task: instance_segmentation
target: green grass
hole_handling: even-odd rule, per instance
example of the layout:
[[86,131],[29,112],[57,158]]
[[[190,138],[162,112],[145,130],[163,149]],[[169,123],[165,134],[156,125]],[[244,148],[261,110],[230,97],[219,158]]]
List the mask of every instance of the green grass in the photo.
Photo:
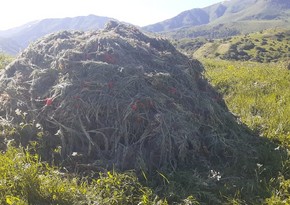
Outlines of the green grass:
[[[290,190],[290,165],[289,151],[290,147],[290,94],[289,90],[290,86],[290,71],[286,69],[286,65],[277,63],[265,64],[246,62],[233,62],[218,60],[210,60],[208,59],[203,61],[206,68],[206,75],[214,87],[222,93],[229,109],[239,118],[241,122],[245,124],[262,137],[267,138],[276,143],[276,148],[273,149],[271,155],[276,151],[284,149],[289,153],[283,160],[281,169],[278,176],[273,176],[271,180],[265,183],[272,194],[262,203],[267,204],[290,204]],[[265,155],[270,154],[262,151],[260,155]],[[269,163],[272,168],[277,165]]]
[[150,189],[141,185],[135,175],[131,171],[123,174],[114,172],[101,173],[98,178],[89,180],[85,178],[80,178],[65,172],[61,172],[59,168],[50,166],[49,164],[42,162],[37,154],[31,154],[30,150],[9,146],[7,151],[3,152],[0,156],[0,204],[7,205],[14,205],[39,204],[43,205],[56,204],[64,205],[99,204],[109,205],[134,204],[146,205],[157,204],[164,205],[168,202],[159,200]]
[[230,62],[218,60],[206,60],[205,63],[207,76],[211,82],[219,91],[223,93],[226,101],[231,111],[237,115],[240,119],[243,122],[253,130],[261,135],[271,139],[276,139],[286,145],[290,145],[290,94],[289,90],[290,86],[290,71],[286,69],[284,64],[264,64],[244,62]]
[[[43,162],[37,154],[32,154],[34,150],[19,148],[9,145],[7,150],[0,155],[0,204],[11,205],[21,205],[36,204],[47,205],[51,204],[70,205],[86,205],[90,204],[115,205],[162,205],[173,204],[186,205],[209,204],[242,204],[246,203],[251,204],[256,204],[260,201],[266,198],[270,200],[278,200],[276,195],[272,199],[263,175],[267,172],[264,168],[253,167],[253,173],[252,177],[245,173],[243,177],[226,177],[230,170],[220,170],[221,178],[217,180],[217,178],[213,179],[218,171],[212,170],[211,174],[202,176],[194,169],[189,169],[169,174],[165,174],[158,172],[156,178],[146,177],[146,184],[159,183],[153,190],[141,184],[133,171],[129,171],[124,173],[119,173],[115,171],[101,173],[96,177],[91,178],[82,177],[66,172],[64,168],[53,167],[47,163]],[[156,192],[165,199],[163,200],[156,196]],[[278,160],[269,162],[276,166]],[[271,169],[265,162],[262,166]],[[267,158],[267,154],[263,157]]]
[[2,53],[0,53],[0,70],[6,67],[13,59],[14,58],[6,54]]

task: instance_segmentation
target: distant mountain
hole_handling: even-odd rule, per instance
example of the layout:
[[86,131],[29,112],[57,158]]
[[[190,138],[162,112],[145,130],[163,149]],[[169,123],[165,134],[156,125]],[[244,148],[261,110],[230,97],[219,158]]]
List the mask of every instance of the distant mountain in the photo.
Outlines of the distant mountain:
[[14,54],[19,52],[20,50],[20,45],[19,45],[14,41],[13,40],[8,38],[0,37],[0,53]]
[[[249,33],[277,27],[290,28],[290,0],[229,0],[203,8],[195,8],[181,13],[175,17],[162,22],[143,27],[142,30],[149,32],[156,32],[175,39],[203,37],[211,39],[230,37],[230,36]],[[47,19],[31,22],[22,26],[4,31],[0,31],[0,51],[15,55],[28,46],[28,44],[47,34],[63,30],[80,30],[84,31],[100,29],[104,27],[105,23],[113,18],[90,15],[88,16],[82,16],[71,18]]]
[[48,19],[37,21],[31,22],[22,26],[4,31],[0,31],[0,51],[2,51],[11,54],[15,54],[28,46],[28,44],[45,35],[51,33],[63,30],[83,30],[81,31],[94,30],[99,29],[104,27],[105,23],[112,19],[112,18],[96,16],[94,15],[87,16],[82,16],[70,18]]
[[182,12],[175,17],[158,23],[143,27],[144,30],[152,32],[159,32],[166,33],[171,32],[170,35],[176,38],[203,36],[211,38],[215,38],[229,36],[238,34],[249,31],[250,32],[257,31],[278,26],[285,27],[285,26],[290,28],[290,0],[229,0],[200,9],[194,9]]
[[158,32],[167,31],[184,27],[201,25],[210,23],[210,18],[206,11],[202,9],[193,9],[191,10],[182,12],[177,16],[171,19],[166,20],[162,22],[147,26],[142,29],[144,29],[151,32]]

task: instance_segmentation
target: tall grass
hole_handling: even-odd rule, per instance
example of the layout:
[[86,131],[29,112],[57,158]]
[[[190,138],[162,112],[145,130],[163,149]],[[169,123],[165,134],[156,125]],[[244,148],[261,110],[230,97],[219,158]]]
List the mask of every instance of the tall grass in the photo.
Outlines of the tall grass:
[[[277,177],[273,176],[271,180],[267,182],[266,187],[272,190],[272,196],[265,200],[264,204],[290,204],[290,160],[289,156],[290,142],[290,72],[283,63],[271,63],[267,64],[244,62],[233,62],[217,60],[211,60],[207,59],[203,61],[206,68],[206,76],[210,81],[223,95],[229,109],[244,123],[262,137],[265,137],[277,143],[276,148],[270,152],[265,152],[260,154],[267,155],[272,154],[276,151],[284,149],[288,153],[283,159],[282,167]],[[270,169],[277,166],[272,163]]]
[[206,75],[212,84],[223,94],[227,104],[231,111],[239,117],[241,121],[262,136],[272,139],[276,139],[285,145],[290,145],[290,71],[286,69],[284,64],[265,64],[245,62],[233,62],[217,60],[206,60],[204,61],[206,68]]
[[47,205],[51,204],[70,205],[76,204],[77,205],[101,204],[108,205],[131,204],[149,205],[154,204],[166,205],[166,201],[161,201],[154,195],[150,189],[143,186],[139,183],[136,177],[133,173],[129,172],[122,174],[114,172],[109,172],[101,174],[98,178],[89,180],[85,178],[75,177],[67,173],[61,172],[59,168],[53,167],[41,161],[37,154],[32,154],[29,150],[22,148],[16,148],[10,145],[7,150],[0,155],[0,204],[13,205],[24,205],[28,204]]

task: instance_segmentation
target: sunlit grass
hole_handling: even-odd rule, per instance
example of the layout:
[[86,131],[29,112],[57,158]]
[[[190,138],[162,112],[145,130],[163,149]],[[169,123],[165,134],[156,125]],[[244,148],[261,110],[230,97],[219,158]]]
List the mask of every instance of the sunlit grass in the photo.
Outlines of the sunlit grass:
[[280,171],[280,176],[274,177],[267,183],[267,187],[272,190],[272,196],[265,201],[264,204],[289,204],[290,192],[289,186],[290,182],[290,161],[289,157],[290,139],[290,72],[283,63],[273,63],[267,64],[244,62],[233,62],[217,60],[208,60],[203,60],[206,68],[206,76],[210,81],[223,95],[229,109],[244,123],[262,137],[265,137],[277,143],[276,151],[285,148],[288,152],[288,156],[283,161],[282,169]]
[[162,201],[155,197],[151,190],[143,186],[139,183],[137,178],[133,173],[129,172],[123,174],[114,172],[109,172],[101,174],[98,178],[89,180],[79,177],[74,177],[68,173],[61,172],[59,168],[50,166],[50,165],[40,160],[38,154],[32,154],[26,149],[9,146],[7,151],[0,154],[0,204],[16,205],[37,204],[45,205],[46,204],[77,205],[86,204],[101,204],[108,205],[131,204],[148,205],[155,204],[165,205],[167,201]]
[[232,112],[239,116],[242,122],[261,135],[272,139],[276,139],[286,145],[290,145],[290,94],[289,90],[290,86],[290,71],[286,69],[284,64],[264,64],[244,62],[230,62],[218,60],[206,60],[204,61],[206,68],[206,75],[213,85],[223,94],[228,106]]

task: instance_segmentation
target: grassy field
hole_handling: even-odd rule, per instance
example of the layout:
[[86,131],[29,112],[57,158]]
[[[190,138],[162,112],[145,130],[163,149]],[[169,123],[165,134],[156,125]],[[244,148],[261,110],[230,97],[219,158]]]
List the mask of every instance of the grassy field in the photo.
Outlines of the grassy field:
[[246,62],[231,62],[219,60],[205,60],[206,74],[210,81],[218,90],[224,94],[224,97],[231,111],[237,115],[239,119],[257,133],[271,139],[276,139],[286,145],[290,145],[290,94],[289,90],[290,86],[290,71],[286,69],[286,65],[282,63],[263,64]]
[[164,205],[168,203],[158,199],[152,192],[152,190],[141,185],[133,172],[129,172],[121,174],[114,172],[101,173],[98,178],[89,180],[86,178],[82,178],[71,175],[60,169],[52,166],[40,160],[38,154],[31,154],[31,150],[21,148],[17,148],[10,146],[6,152],[0,155],[0,204],[13,205],[39,204],[44,205],[54,204],[67,205],[71,205],[106,204],[114,205],[125,204],[139,204],[146,205],[157,204]]
[[277,147],[273,150],[278,150],[285,149],[288,153],[283,162],[283,166],[278,177],[271,180],[268,185],[274,185],[273,194],[263,203],[268,204],[290,204],[290,191],[289,187],[290,183],[289,166],[290,162],[289,158],[290,140],[290,96],[289,92],[290,84],[290,72],[283,63],[274,63],[266,64],[246,62],[239,62],[216,60],[207,60],[202,61],[206,68],[206,75],[214,87],[222,93],[229,109],[233,112],[242,123],[244,123],[255,132],[261,136],[267,138],[276,143]]

